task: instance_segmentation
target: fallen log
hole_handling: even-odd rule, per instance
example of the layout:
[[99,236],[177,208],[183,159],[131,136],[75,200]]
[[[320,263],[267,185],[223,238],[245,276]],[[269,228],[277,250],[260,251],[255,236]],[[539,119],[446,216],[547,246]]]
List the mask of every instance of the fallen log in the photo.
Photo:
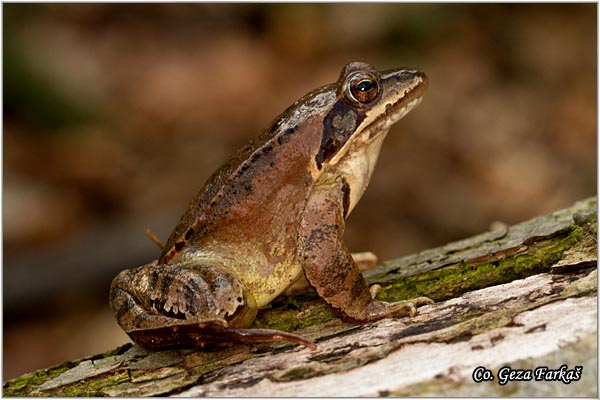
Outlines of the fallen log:
[[364,325],[355,325],[341,321],[311,290],[278,299],[270,309],[262,311],[255,322],[255,327],[287,330],[299,334],[318,343],[315,351],[287,343],[244,345],[202,351],[185,349],[150,353],[129,343],[99,355],[65,363],[9,380],[3,384],[3,396],[155,396],[159,395],[263,397],[320,396],[584,396],[597,397],[597,198],[589,198],[568,208],[512,226],[501,226],[477,236],[388,262],[364,273],[369,283],[383,286],[377,297],[390,301],[422,296],[432,297],[437,304],[420,307],[418,316],[384,320]]

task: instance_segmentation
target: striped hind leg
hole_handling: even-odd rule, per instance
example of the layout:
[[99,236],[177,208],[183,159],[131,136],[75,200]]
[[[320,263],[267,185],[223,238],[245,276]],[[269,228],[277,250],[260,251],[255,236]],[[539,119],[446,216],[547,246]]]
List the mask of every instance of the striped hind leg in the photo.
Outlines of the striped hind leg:
[[255,317],[258,311],[253,297],[234,274],[222,268],[203,265],[158,265],[154,262],[140,267],[123,271],[113,280],[110,293],[110,303],[119,324],[132,339],[136,343],[149,350],[155,350],[174,347],[198,347],[228,345],[239,343],[274,341],[288,341],[314,348],[314,344],[298,336],[281,331],[257,329],[248,329]]

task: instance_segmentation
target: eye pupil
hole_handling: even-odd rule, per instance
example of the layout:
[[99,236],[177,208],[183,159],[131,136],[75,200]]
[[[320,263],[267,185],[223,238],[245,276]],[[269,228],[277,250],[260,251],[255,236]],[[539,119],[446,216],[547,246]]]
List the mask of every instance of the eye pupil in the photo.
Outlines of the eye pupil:
[[370,91],[373,87],[374,86],[372,81],[370,80],[363,80],[359,82],[355,85],[356,90],[363,92],[367,92]]
[[375,100],[379,93],[379,87],[376,78],[369,75],[362,74],[349,79],[346,88],[346,95],[352,103],[367,104]]

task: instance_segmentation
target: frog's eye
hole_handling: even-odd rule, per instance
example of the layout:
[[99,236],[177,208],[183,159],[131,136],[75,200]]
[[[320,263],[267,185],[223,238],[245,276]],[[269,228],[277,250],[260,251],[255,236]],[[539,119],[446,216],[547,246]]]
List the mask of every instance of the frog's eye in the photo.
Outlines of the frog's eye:
[[365,104],[372,102],[378,95],[380,90],[377,77],[371,74],[365,73],[361,73],[350,77],[347,81],[345,91],[345,95],[352,103]]

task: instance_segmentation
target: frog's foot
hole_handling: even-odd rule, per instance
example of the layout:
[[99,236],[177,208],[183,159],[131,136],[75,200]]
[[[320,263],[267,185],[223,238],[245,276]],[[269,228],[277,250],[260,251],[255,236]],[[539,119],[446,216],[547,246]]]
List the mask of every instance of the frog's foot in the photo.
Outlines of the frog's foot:
[[234,342],[242,342],[246,343],[261,342],[266,342],[285,341],[301,345],[312,350],[316,350],[316,345],[315,343],[300,336],[283,331],[267,329],[230,329],[224,334],[226,335],[230,334],[234,338]]
[[369,290],[373,299],[375,299],[377,295],[381,292],[382,288],[381,285],[377,284],[376,284],[369,286]]
[[417,307],[424,305],[430,305],[435,303],[433,300],[427,297],[420,297],[416,298],[397,302],[388,303],[391,311],[393,312],[395,316],[405,313],[407,310],[411,318],[417,315]]
[[430,305],[435,303],[433,300],[427,297],[420,297],[412,299],[395,302],[386,302],[377,300],[373,300],[367,307],[366,314],[366,319],[371,321],[383,318],[395,317],[407,313],[412,317],[417,316],[417,307],[424,305]]
[[359,253],[352,253],[351,255],[356,265],[358,266],[359,270],[364,271],[372,269],[376,267],[378,261],[377,257],[374,253],[370,252],[361,252]]
[[142,347],[148,350],[154,351],[167,348],[182,347],[199,348],[219,346],[228,346],[238,343],[246,343],[267,342],[286,341],[302,345],[312,350],[316,350],[316,345],[303,337],[282,331],[265,329],[248,329],[228,328],[224,322],[218,321],[206,321],[197,323],[181,324],[142,330],[136,330],[129,332],[129,336]]

